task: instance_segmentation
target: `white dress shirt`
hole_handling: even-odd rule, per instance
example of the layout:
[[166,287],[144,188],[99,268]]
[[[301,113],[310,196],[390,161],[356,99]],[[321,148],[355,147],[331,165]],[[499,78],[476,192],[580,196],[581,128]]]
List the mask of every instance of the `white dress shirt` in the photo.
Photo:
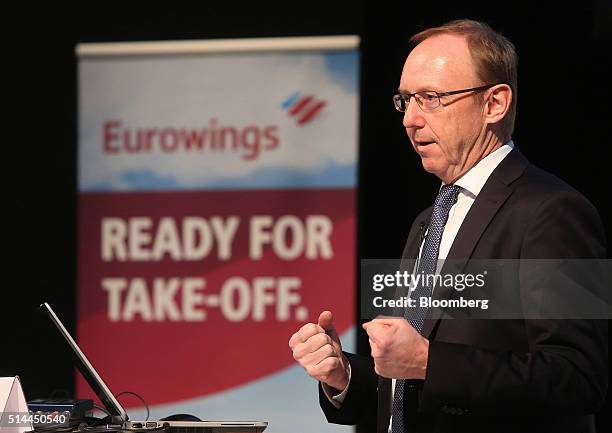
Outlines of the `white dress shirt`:
[[[454,183],[461,188],[456,203],[450,208],[448,219],[444,228],[439,249],[438,260],[442,260],[446,259],[455,238],[469,210],[491,174],[500,163],[511,151],[514,147],[514,143],[510,140],[504,145],[481,160]],[[322,385],[323,390],[328,399],[336,408],[340,407],[346,396],[350,385],[351,373],[350,364],[349,366],[349,381],[347,387],[339,394],[333,396],[333,390],[325,384]],[[396,379],[392,379],[392,397],[393,399]],[[419,257],[420,257],[424,242],[420,242]],[[438,264],[438,272],[441,265],[440,261]],[[391,430],[391,420],[389,426],[389,433]]]

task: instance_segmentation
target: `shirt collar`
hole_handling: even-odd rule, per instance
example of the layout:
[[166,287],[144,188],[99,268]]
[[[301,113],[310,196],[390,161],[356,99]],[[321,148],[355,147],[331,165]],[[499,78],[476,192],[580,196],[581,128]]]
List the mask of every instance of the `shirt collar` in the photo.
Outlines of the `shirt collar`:
[[481,160],[460,178],[454,183],[475,197],[478,195],[491,174],[506,156],[511,152],[514,147],[514,142],[510,140],[499,148]]

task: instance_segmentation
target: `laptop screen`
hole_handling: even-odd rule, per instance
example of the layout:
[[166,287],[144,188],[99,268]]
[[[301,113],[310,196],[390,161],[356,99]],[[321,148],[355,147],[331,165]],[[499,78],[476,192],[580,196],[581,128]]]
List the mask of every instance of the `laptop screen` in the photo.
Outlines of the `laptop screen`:
[[48,303],[44,303],[40,305],[40,309],[48,315],[56,327],[74,355],[78,369],[116,422],[128,421],[128,416],[126,412],[96,371],[85,355],[81,350]]

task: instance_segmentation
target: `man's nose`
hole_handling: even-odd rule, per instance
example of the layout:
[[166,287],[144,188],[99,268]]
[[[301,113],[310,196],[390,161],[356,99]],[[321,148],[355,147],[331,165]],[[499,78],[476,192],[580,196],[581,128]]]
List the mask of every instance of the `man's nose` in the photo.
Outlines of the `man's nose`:
[[414,98],[411,98],[410,102],[407,104],[406,109],[404,113],[403,120],[403,126],[406,128],[421,128],[425,126],[425,120],[421,109]]

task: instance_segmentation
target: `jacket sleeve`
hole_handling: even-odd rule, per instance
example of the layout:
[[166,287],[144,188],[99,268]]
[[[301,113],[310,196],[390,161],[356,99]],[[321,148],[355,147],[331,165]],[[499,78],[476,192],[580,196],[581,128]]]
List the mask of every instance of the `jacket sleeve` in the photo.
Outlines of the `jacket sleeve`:
[[328,421],[332,423],[349,425],[364,424],[371,424],[376,422],[377,406],[377,383],[378,377],[375,373],[372,358],[348,353],[345,352],[351,366],[351,380],[346,397],[340,408],[336,408],[328,399],[319,382],[319,401]]

